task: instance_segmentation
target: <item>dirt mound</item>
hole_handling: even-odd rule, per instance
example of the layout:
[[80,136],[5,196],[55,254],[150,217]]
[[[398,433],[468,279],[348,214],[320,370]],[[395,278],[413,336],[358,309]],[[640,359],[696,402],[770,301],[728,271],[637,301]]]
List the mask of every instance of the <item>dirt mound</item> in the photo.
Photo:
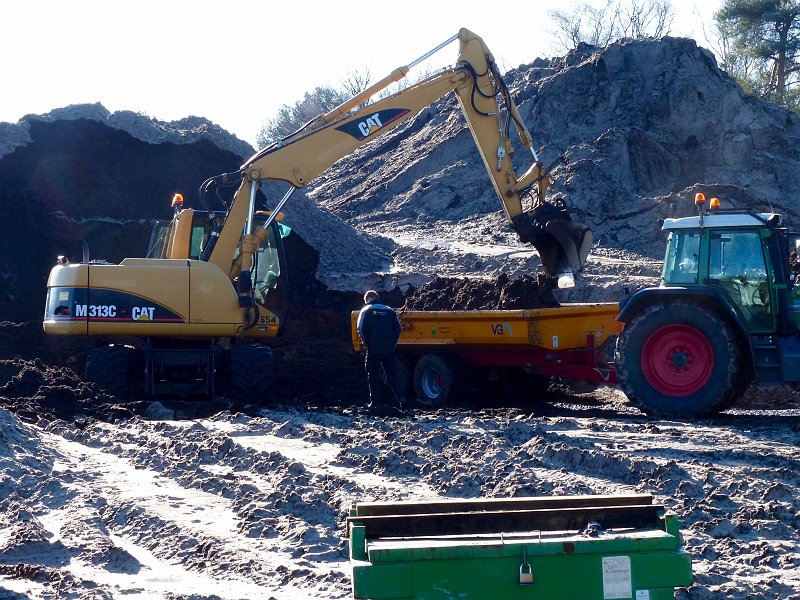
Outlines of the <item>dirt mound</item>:
[[514,310],[553,307],[560,305],[555,299],[551,288],[535,278],[524,275],[514,279],[509,278],[505,273],[493,279],[485,279],[451,278],[439,277],[411,293],[406,299],[403,310],[443,311],[456,310]]
[[4,382],[0,389],[0,404],[25,421],[35,423],[42,419],[53,420],[58,419],[73,420],[82,416],[94,416],[110,421],[119,418],[131,417],[134,413],[130,407],[115,406],[112,398],[95,385],[82,382],[72,369],[48,366],[40,360],[26,360],[17,358],[8,360],[0,360],[0,382]]
[[[506,79],[543,160],[555,179],[550,198],[563,197],[574,218],[589,225],[602,247],[632,250],[660,260],[664,253],[658,219],[691,214],[695,190],[720,197],[729,206],[779,212],[800,219],[800,205],[794,192],[800,183],[800,172],[797,168],[800,120],[794,112],[747,96],[728,75],[719,69],[712,54],[689,39],[666,38],[658,40],[622,41],[600,48],[583,45],[565,57],[538,61],[507,72]],[[310,196],[363,231],[399,238],[425,237],[455,244],[519,244],[507,223],[457,104],[448,96],[426,109],[402,127],[374,141],[340,162],[313,183]],[[449,264],[442,260],[439,274],[450,275]]]

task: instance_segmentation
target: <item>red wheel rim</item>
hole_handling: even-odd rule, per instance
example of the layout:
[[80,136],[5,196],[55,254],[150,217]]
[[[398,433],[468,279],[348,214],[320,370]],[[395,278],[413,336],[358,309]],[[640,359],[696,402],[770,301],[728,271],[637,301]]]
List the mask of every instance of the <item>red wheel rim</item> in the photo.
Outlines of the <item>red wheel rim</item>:
[[647,340],[642,350],[642,367],[644,375],[648,382],[656,391],[669,396],[685,396],[695,393],[704,387],[710,378],[714,365],[714,358],[712,348],[705,335],[693,327],[686,325],[674,324],[662,327],[654,332]]

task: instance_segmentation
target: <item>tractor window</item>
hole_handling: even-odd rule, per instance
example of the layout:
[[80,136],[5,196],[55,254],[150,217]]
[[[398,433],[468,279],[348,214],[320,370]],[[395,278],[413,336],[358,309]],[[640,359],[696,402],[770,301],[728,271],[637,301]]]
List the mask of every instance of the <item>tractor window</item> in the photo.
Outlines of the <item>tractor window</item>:
[[698,274],[700,243],[700,234],[696,231],[671,231],[667,247],[667,252],[664,263],[663,279],[665,284],[677,284],[698,283]]
[[766,262],[761,239],[758,231],[737,230],[711,234],[709,252],[709,284],[718,286],[726,292],[740,312],[750,330],[769,330],[774,326],[771,308],[770,283],[768,279]]

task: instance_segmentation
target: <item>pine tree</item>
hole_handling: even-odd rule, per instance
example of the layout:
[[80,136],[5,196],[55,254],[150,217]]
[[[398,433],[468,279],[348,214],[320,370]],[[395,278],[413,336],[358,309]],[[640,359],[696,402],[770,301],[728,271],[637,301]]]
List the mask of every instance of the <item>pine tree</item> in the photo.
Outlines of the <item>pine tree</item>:
[[800,50],[800,2],[796,0],[725,0],[714,17],[723,38],[725,52],[722,58],[722,66],[730,71],[746,89],[761,97],[793,108],[797,108],[797,94],[794,89],[798,81]]

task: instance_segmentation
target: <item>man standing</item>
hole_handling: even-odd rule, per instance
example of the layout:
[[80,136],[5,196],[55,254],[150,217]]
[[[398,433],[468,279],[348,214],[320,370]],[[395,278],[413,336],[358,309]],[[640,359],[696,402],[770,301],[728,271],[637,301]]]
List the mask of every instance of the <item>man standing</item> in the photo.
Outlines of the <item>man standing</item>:
[[401,326],[395,310],[379,302],[379,295],[375,290],[368,290],[364,296],[365,305],[360,312],[357,323],[357,329],[366,351],[365,365],[370,393],[370,408],[381,410],[392,410],[393,406],[381,404],[381,368],[384,372],[395,397],[395,408],[401,408],[404,397],[402,389],[403,385],[398,376],[395,364],[395,347],[401,331]]

